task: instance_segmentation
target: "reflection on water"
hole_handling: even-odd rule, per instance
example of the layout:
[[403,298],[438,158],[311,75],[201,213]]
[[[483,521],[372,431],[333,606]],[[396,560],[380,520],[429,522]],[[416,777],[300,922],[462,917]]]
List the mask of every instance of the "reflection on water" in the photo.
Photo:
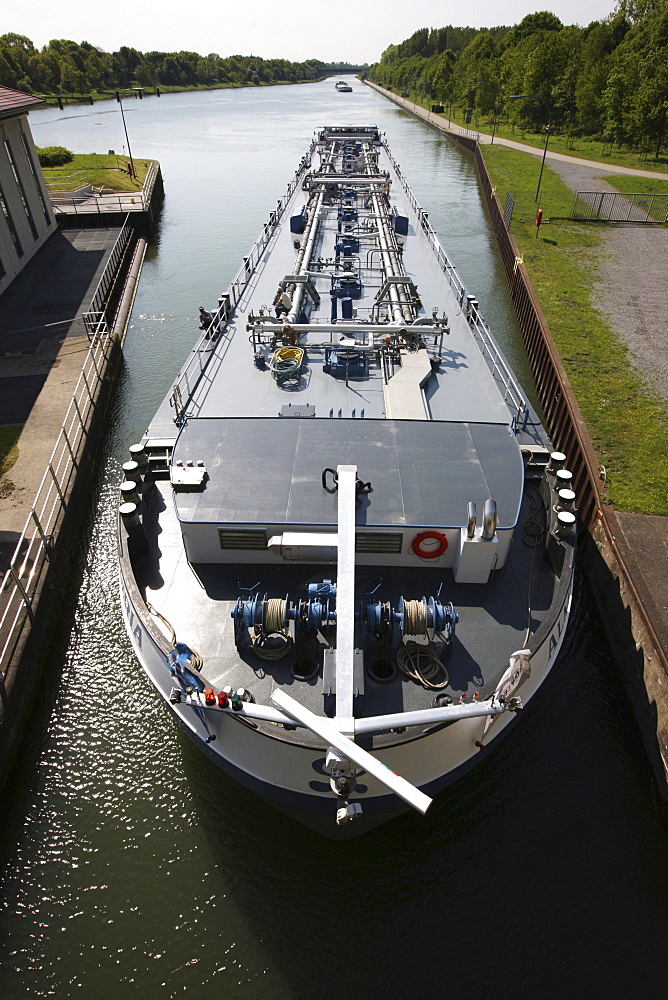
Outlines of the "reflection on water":
[[[197,306],[214,305],[283,190],[314,129],[329,120],[374,121],[386,130],[391,146],[446,248],[515,362],[521,351],[471,161],[428,129],[356,83],[353,95],[338,94],[327,84],[176,95],[141,101],[127,113],[133,150],[162,161],[167,195],[157,245],[146,259],[89,522],[90,546],[80,553],[82,584],[72,596],[74,627],[64,629],[43,688],[43,724],[36,722],[3,824],[6,860],[2,891],[2,1000],[31,996],[174,997],[198,988],[203,996],[281,1000],[329,1000],[342,995],[375,998],[530,998],[666,996],[659,958],[668,932],[666,840],[634,721],[600,635],[589,593],[579,584],[574,619],[556,668],[510,737],[466,779],[438,798],[427,817],[405,816],[350,844],[325,841],[264,805],[221,774],[177,731],[137,666],[122,627],[116,583],[114,527],[118,472],[128,444],[139,437],[197,333]],[[33,113],[31,122],[38,145],[61,144],[77,150],[120,148],[115,106],[98,106],[80,114]]]

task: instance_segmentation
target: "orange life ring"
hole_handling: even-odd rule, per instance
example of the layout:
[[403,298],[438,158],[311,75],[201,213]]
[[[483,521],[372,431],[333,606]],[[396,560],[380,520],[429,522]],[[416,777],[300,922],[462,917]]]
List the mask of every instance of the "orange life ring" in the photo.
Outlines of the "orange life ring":
[[[442,533],[434,531],[426,531],[417,534],[413,540],[412,547],[415,554],[422,558],[429,559],[435,559],[442,555],[448,548],[448,542],[446,537]],[[433,549],[422,549],[422,543],[428,539],[433,539],[438,541],[438,546]]]

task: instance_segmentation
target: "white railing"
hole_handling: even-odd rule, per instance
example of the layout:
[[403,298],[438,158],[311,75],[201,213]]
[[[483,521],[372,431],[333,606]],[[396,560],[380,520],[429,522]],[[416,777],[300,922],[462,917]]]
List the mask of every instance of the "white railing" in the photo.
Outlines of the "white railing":
[[177,420],[181,418],[187,409],[188,402],[211,358],[215,352],[210,349],[212,340],[217,340],[229,317],[239,303],[251,275],[273,235],[293,195],[309,168],[316,144],[315,140],[308,156],[304,157],[282,197],[278,200],[276,209],[270,212],[268,221],[264,225],[262,231],[225,292],[220,299],[220,305],[214,316],[213,322],[196,344],[185,367],[176,377],[172,392],[172,402]]
[[119,264],[121,260],[134,231],[128,214],[110,254],[90,303],[88,313],[96,313],[103,312],[109,291],[116,277]]
[[111,194],[103,194],[94,190],[87,196],[68,196],[60,193],[52,195],[52,202],[55,214],[101,214],[111,212],[147,211],[150,206],[151,197],[158,171],[158,165],[156,161],[151,161],[141,190]]
[[448,257],[418,201],[386,144],[384,143],[385,151],[402,186],[407,199],[416,216],[421,227],[436,256],[439,264],[443,270],[461,308],[468,320],[474,335],[481,345],[483,356],[487,357],[494,373],[504,387],[504,399],[509,402],[519,417],[526,410],[526,402],[522,390],[500,351],[490,329],[480,313],[474,299],[469,295],[454,266]]
[[92,340],[68,409],[24,527],[0,586],[0,694],[4,699],[6,674],[26,623],[34,621],[33,602],[38,591],[38,585],[52,555],[55,539],[68,505],[68,496],[80,462],[96,402],[98,388],[103,380],[113,341],[103,314],[85,315],[87,328],[92,332]]

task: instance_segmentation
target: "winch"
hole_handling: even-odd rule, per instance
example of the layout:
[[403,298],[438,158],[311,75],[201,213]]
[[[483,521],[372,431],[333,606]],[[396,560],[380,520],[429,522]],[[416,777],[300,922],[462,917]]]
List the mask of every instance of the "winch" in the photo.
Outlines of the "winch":
[[[295,638],[305,631],[313,631],[337,622],[336,598],[337,592],[336,583],[328,579],[308,584],[308,598],[291,601],[289,594],[282,598],[273,598],[257,593],[248,598],[239,598],[231,614],[235,622],[236,641],[239,646],[242,628],[256,629],[266,635],[278,633],[288,634],[290,621],[294,623]],[[411,600],[401,597],[396,607],[369,594],[369,598],[361,602],[360,610],[355,614],[355,619],[363,623],[369,631],[377,635],[388,634],[397,624],[402,636],[426,636],[431,640],[437,635],[447,643],[452,639],[459,616],[451,602],[444,603],[434,596]]]

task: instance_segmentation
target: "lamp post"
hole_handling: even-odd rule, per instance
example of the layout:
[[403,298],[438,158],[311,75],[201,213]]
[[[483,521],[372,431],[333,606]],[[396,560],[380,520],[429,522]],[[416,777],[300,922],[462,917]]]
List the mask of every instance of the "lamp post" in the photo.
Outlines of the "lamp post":
[[122,97],[130,93],[138,94],[141,98],[144,88],[128,88],[122,91],[116,91],[116,97],[120,107],[124,130],[126,138],[130,163],[131,176],[136,180],[137,175],[132,156],[129,138],[125,119],[122,101]]
[[538,182],[534,201],[537,202],[539,194],[546,155],[549,138],[552,116],[552,111],[550,107],[544,99],[538,95],[534,94],[527,95],[521,94],[510,95],[510,99],[522,99],[532,97],[543,104],[548,114],[548,123],[546,127],[546,133],[542,159]]
[[498,107],[498,100],[500,92],[500,86],[493,80],[486,81],[477,81],[477,86],[484,86],[488,84],[494,87],[495,93],[493,108],[493,126],[490,144],[493,144],[494,140],[497,121]]

